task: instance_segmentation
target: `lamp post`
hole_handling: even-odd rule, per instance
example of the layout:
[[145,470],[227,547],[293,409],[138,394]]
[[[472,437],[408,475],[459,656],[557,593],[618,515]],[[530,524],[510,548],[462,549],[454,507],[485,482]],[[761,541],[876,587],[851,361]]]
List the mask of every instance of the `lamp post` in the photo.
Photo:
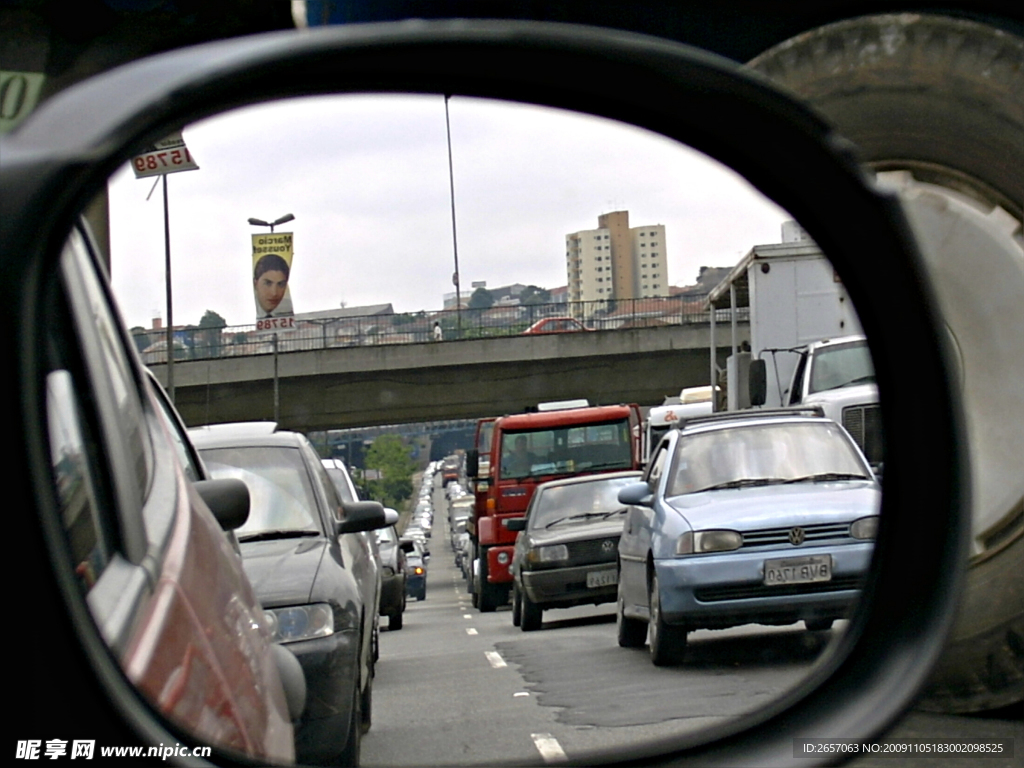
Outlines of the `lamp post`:
[[293,214],[289,213],[280,217],[272,222],[268,222],[261,219],[251,217],[247,220],[249,224],[255,226],[265,226],[269,227],[271,232],[274,232],[274,227],[293,220],[295,218]]
[[[278,333],[274,331],[272,347],[273,351],[273,404],[274,422],[279,424],[280,418],[279,370],[278,365]],[[270,228],[272,234],[274,231],[274,227],[291,221],[295,219],[294,214],[288,213],[271,222],[268,222],[258,218],[250,217],[247,222],[253,226],[265,226]]]

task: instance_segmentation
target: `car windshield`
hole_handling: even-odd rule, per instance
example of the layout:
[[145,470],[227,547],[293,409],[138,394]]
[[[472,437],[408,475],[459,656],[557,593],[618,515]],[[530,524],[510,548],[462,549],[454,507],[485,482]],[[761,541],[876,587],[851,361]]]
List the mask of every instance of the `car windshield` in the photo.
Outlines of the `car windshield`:
[[678,441],[666,495],[672,496],[711,490],[774,484],[852,479],[870,479],[871,474],[840,427],[829,420],[812,423],[783,423],[737,426],[685,435]]
[[298,448],[254,446],[208,449],[199,451],[212,478],[237,478],[245,481],[250,493],[250,513],[247,522],[235,532],[241,540],[269,532],[301,532],[320,533],[315,512],[316,504],[310,478]]
[[618,491],[624,486],[637,481],[637,475],[560,485],[540,489],[528,513],[529,529],[544,529],[558,525],[613,518],[626,510],[618,500]]
[[809,392],[812,393],[875,381],[874,370],[865,340],[820,349],[814,356],[809,383]]
[[627,418],[619,421],[595,425],[584,425],[505,433],[502,438],[501,451],[501,477],[508,479],[592,470],[630,469],[632,461],[632,445],[630,428]]

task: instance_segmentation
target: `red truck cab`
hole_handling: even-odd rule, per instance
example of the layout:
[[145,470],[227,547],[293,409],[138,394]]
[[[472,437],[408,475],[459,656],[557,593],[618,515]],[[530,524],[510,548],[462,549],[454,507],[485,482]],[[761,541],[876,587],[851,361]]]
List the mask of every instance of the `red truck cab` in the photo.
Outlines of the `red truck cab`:
[[[505,527],[505,520],[523,516],[536,487],[543,482],[567,477],[640,468],[641,460],[639,438],[640,412],[637,404],[590,406],[584,400],[542,405],[533,412],[480,420],[477,425],[476,448],[468,454],[467,473],[474,481],[475,504],[472,518],[467,525],[472,544],[470,587],[474,605],[485,613],[508,601],[512,581],[511,564],[516,534]],[[481,445],[488,431],[490,435],[489,447]]]

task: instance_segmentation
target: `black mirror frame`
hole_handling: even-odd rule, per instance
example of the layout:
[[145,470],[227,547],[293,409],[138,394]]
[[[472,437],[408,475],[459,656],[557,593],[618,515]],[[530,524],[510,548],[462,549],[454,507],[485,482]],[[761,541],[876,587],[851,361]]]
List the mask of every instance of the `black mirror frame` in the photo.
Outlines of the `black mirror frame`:
[[[601,115],[649,129],[691,145],[735,169],[798,219],[832,261],[858,309],[876,367],[887,446],[882,515],[875,566],[849,630],[800,686],[750,717],[706,731],[701,746],[675,740],[589,757],[587,762],[664,760],[675,764],[814,765],[794,756],[794,736],[877,737],[913,703],[944,643],[964,567],[969,519],[967,469],[956,439],[964,430],[950,380],[945,339],[909,228],[896,199],[873,189],[845,144],[805,108],[729,61],[661,39],[599,29],[527,22],[412,21],[240,38],[172,52],[109,72],[49,99],[14,135],[0,140],[0,256],[8,284],[18,286],[2,309],[14,354],[8,377],[17,389],[9,419],[15,450],[8,476],[16,493],[32,502],[15,523],[15,538],[30,550],[22,581],[37,586],[15,597],[34,616],[39,605],[61,605],[44,633],[54,641],[38,659],[37,689],[67,691],[43,710],[21,707],[16,731],[32,738],[45,726],[89,711],[97,717],[106,743],[191,742],[153,714],[127,682],[96,632],[66,564],[53,555],[59,527],[48,457],[42,380],[48,291],[53,289],[58,255],[79,212],[134,152],[190,122],[235,107],[281,97],[345,92],[446,93],[521,101]],[[630,88],[606,90],[607,82],[629,82]],[[232,759],[215,748],[216,760]]]

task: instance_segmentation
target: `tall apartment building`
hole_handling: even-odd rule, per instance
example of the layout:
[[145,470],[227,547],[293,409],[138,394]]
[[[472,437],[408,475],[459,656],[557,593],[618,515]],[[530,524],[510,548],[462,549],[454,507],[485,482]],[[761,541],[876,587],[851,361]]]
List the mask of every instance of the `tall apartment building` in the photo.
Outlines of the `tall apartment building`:
[[665,227],[661,224],[629,228],[629,211],[617,211],[598,216],[598,229],[577,232],[566,235],[566,259],[569,301],[593,301],[667,296],[669,292]]

